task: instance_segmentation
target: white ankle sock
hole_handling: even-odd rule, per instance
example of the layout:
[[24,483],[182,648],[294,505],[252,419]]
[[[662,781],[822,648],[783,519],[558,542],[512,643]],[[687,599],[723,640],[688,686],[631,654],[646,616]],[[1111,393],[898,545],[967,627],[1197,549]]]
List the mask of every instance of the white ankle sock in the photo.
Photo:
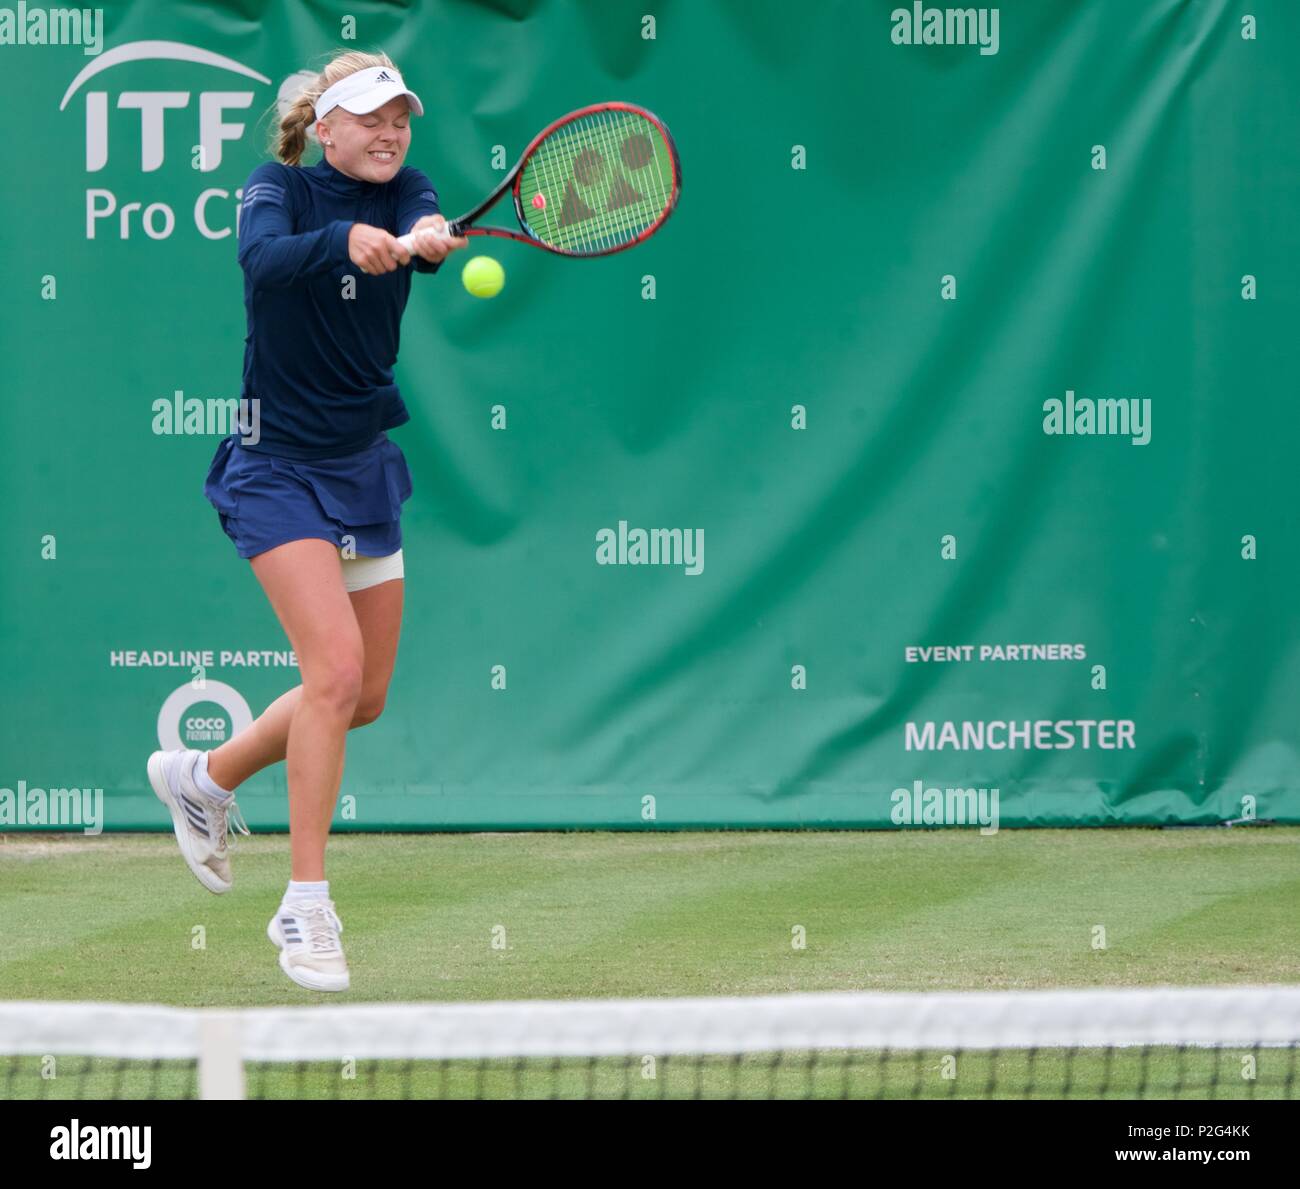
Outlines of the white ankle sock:
[[201,751],[194,767],[193,778],[199,789],[214,799],[225,802],[233,797],[233,793],[217,785],[208,774],[208,760],[206,751]]
[[301,882],[290,880],[285,895],[284,900],[296,898],[307,899],[328,899],[329,893],[329,880],[313,882],[305,881]]

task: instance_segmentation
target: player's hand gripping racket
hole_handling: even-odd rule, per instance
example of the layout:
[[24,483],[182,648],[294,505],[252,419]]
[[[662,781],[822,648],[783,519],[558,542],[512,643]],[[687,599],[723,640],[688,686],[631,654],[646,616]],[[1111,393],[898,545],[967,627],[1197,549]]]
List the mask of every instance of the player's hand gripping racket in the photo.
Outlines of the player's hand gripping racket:
[[[479,206],[447,224],[444,234],[452,236],[488,235],[513,239],[568,256],[601,256],[636,246],[660,228],[674,209],[681,191],[681,167],[674,142],[666,126],[653,113],[629,103],[609,102],[582,108],[555,121],[534,138],[510,173]],[[520,230],[473,226],[509,190],[512,194]],[[410,251],[419,232],[397,237]]]

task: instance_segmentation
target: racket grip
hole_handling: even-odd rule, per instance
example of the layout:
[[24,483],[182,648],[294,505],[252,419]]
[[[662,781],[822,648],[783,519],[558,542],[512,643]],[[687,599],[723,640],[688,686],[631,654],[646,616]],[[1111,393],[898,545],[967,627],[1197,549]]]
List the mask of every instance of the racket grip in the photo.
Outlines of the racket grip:
[[[431,231],[437,234],[448,236],[458,236],[462,233],[457,223],[448,223],[442,228],[426,228],[421,231]],[[416,233],[412,232],[396,238],[408,251],[414,251],[415,245]]]

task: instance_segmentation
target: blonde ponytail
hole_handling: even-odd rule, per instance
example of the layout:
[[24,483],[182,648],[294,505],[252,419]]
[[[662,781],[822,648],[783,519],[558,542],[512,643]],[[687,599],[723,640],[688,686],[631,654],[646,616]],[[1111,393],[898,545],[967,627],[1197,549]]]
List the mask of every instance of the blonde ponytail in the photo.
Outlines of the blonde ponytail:
[[396,64],[385,54],[356,51],[342,51],[335,55],[316,78],[301,90],[279,122],[277,131],[273,134],[271,150],[282,163],[298,166],[306,149],[308,131],[317,123],[313,103],[331,86],[359,70],[375,67],[389,67],[397,70]]

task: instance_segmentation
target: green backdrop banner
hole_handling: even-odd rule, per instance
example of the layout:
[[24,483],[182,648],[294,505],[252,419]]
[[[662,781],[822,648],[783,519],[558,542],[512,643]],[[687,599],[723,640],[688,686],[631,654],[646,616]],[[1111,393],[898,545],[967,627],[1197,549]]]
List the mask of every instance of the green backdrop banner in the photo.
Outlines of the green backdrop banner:
[[[404,521],[407,580],[404,638],[386,714],[350,736],[339,828],[1022,825],[1300,820],[1294,467],[1300,302],[1299,6],[1287,0],[1017,0],[975,9],[857,0],[664,0],[294,3],[208,0],[0,10],[0,58],[11,87],[0,230],[3,249],[3,678],[0,828],[168,828],[144,776],[156,745],[212,747],[298,680],[282,631],[201,493],[205,471],[240,387],[245,322],[234,232],[243,182],[265,154],[272,111],[333,48],[384,48],[425,102],[408,159],[431,175],[450,214],[473,206],[545,123],[584,103],[623,98],[659,113],[679,141],[685,183],[679,211],[645,247],[596,261],[567,261],[505,240],[474,241],[506,266],[504,293],[478,301],[459,284],[461,261],[414,281],[397,375],[413,419],[396,432],[416,482]],[[239,791],[254,830],[288,823],[282,764]]]

